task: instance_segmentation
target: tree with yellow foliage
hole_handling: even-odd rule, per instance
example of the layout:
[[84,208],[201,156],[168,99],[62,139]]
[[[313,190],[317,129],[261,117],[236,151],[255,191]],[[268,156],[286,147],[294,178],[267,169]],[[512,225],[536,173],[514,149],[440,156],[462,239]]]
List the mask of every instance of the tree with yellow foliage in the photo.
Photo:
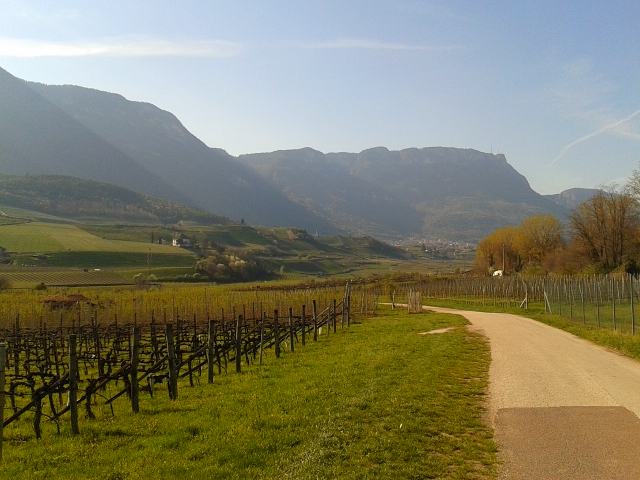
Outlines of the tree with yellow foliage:
[[530,217],[524,220],[516,230],[514,241],[514,248],[522,260],[522,263],[527,266],[541,266],[544,260],[550,253],[562,248],[564,244],[563,234],[564,228],[561,222],[555,216],[546,214]]
[[476,257],[474,263],[476,269],[485,271],[500,270],[504,269],[508,272],[518,271],[520,267],[520,259],[513,245],[515,236],[517,232],[515,227],[509,226],[497,230],[479,242],[476,252]]

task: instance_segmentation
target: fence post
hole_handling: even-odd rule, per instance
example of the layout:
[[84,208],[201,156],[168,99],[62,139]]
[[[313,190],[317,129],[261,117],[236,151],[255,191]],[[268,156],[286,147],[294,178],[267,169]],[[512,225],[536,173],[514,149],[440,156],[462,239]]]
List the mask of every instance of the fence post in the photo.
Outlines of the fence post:
[[333,323],[333,332],[336,333],[336,329],[337,319],[336,317],[337,303],[335,298],[333,301],[332,315]]
[[274,310],[274,332],[275,350],[276,358],[280,358],[280,346],[279,329],[278,310]]
[[213,319],[209,319],[208,324],[208,335],[207,358],[208,380],[209,384],[213,383],[214,379],[214,369],[215,331]]
[[569,282],[569,292],[570,300],[569,298],[570,314],[570,320],[573,320],[573,281],[570,277]]
[[581,298],[582,311],[583,323],[584,325],[586,322],[585,309],[584,290],[584,281],[578,286],[580,286]]
[[595,282],[595,289],[594,287],[595,293],[597,313],[597,325],[600,329],[601,325],[600,312],[600,283],[598,279],[596,277]]
[[77,401],[77,369],[76,338],[76,334],[71,334],[69,337],[69,402],[72,430],[73,434],[79,434]]
[[559,315],[562,316],[562,299],[560,285],[558,282],[557,287],[558,294],[559,308]]
[[132,410],[135,414],[139,412],[139,389],[137,373],[138,373],[140,338],[140,328],[134,325],[133,338],[133,343],[131,353],[131,366],[130,370],[131,388],[131,396]]
[[264,337],[264,312],[262,312],[261,315],[260,339],[260,341],[259,364],[262,365],[263,363]]
[[294,354],[294,335],[293,320],[293,316],[292,309],[290,306],[289,311],[289,326],[290,346],[290,352]]
[[238,315],[236,324],[235,341],[235,356],[236,372],[241,374],[241,347],[242,331],[243,315]]
[[4,392],[5,382],[6,352],[6,345],[4,342],[0,344],[0,465],[2,465],[2,455],[3,433],[4,411],[5,396]]
[[633,336],[635,333],[635,321],[634,300],[633,276],[631,273],[629,277],[630,283],[630,294],[631,304],[630,302],[631,308],[631,332]]
[[313,300],[313,312],[312,310],[313,316],[313,320],[314,336],[313,338],[314,342],[317,342],[318,338],[317,314],[316,304],[316,300]]
[[169,374],[168,383],[169,396],[171,400],[177,400],[177,376],[176,359],[174,341],[173,326],[170,322],[166,326],[166,336],[168,359]]
[[[347,291],[345,299],[347,303],[346,302],[347,316],[347,323],[348,327],[350,327],[351,321],[351,314],[350,316],[351,310],[351,284],[352,283],[348,282],[347,287]],[[395,295],[395,290],[394,293]]]
[[301,318],[302,328],[302,345],[305,346],[306,328],[306,307],[303,303],[302,308]]
[[616,331],[616,308],[615,301],[616,303],[615,292],[615,281],[613,277],[612,276],[611,282],[611,286],[612,308],[612,312],[613,330]]

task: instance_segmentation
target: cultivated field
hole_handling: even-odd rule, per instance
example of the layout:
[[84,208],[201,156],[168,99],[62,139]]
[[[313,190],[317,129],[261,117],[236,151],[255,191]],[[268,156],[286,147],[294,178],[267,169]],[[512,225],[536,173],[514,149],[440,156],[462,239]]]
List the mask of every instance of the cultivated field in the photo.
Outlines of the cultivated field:
[[114,272],[108,271],[97,271],[91,270],[86,272],[82,271],[45,271],[23,272],[5,272],[1,269],[2,276],[7,278],[12,284],[19,287],[23,286],[27,287],[43,283],[48,287],[63,286],[85,286],[108,285],[122,285],[131,284],[131,281]]
[[141,253],[189,255],[186,251],[166,245],[118,240],[110,240],[93,235],[73,225],[34,222],[17,225],[6,225],[0,227],[0,246],[4,247],[7,251],[21,253],[47,253],[71,251],[118,252]]

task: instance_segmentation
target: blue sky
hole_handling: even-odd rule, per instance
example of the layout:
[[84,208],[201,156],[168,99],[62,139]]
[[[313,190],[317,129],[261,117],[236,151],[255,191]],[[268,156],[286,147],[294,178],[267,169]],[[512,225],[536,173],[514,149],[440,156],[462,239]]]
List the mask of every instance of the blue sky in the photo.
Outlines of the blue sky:
[[0,0],[0,66],[17,77],[49,84],[73,84],[119,93],[131,100],[150,102],[175,114],[189,130],[211,147],[223,148],[233,155],[309,146],[324,152],[357,151],[377,146],[399,149],[411,147],[448,146],[504,153],[509,161],[539,193],[555,193],[571,187],[591,187],[612,182],[622,183],[640,164],[640,1],[410,1],[406,0],[284,1],[209,1],[112,0],[108,2]]

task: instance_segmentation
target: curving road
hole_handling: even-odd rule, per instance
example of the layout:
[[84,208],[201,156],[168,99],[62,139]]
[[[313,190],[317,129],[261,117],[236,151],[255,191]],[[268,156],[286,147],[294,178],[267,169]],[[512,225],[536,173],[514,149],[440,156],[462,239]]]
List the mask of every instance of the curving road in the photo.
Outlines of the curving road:
[[501,463],[500,479],[586,479],[591,480],[640,479],[640,362],[610,351],[562,331],[523,317],[507,314],[462,311],[435,307],[424,307],[429,310],[462,315],[471,322],[471,329],[483,334],[489,339],[491,351],[488,421],[494,427]]

